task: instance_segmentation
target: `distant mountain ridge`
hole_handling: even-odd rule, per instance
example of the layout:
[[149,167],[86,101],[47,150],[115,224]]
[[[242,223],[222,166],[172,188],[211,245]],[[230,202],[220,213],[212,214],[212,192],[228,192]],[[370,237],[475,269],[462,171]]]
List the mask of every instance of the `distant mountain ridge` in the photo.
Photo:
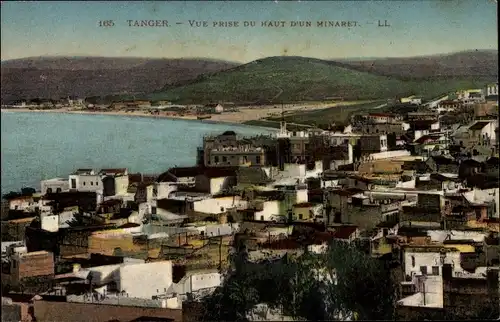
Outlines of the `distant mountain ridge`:
[[39,57],[30,57],[18,59],[6,60],[1,62],[2,68],[25,68],[71,70],[75,70],[118,69],[126,68],[128,69],[147,64],[165,64],[163,63],[178,64],[196,62],[207,62],[237,65],[240,63],[207,58],[159,58],[137,57],[110,57],[88,56],[41,56]]
[[137,58],[86,57],[35,57],[5,61],[1,62],[2,101],[14,100],[24,98],[57,98],[69,96],[87,97],[92,96],[102,96],[114,94],[127,94],[151,92],[162,88],[166,85],[194,78],[204,73],[220,71],[236,66],[237,63],[207,59],[161,59]]
[[[429,60],[425,57],[419,57],[412,66],[412,58],[404,59],[403,66],[395,60],[394,65],[383,60],[381,65],[377,65],[378,60],[370,64],[368,69],[362,62],[332,61],[313,58],[293,56],[280,56],[264,58],[219,72],[200,75],[195,79],[167,87],[146,97],[150,99],[164,99],[188,103],[224,100],[249,104],[268,104],[272,103],[323,100],[329,97],[341,97],[347,100],[382,99],[392,97],[416,94],[429,98],[460,88],[480,87],[497,79],[497,58],[487,54],[488,61],[483,60],[477,53],[467,60],[460,52],[457,58],[450,55],[440,58],[444,61]],[[425,66],[422,61],[431,65],[424,72],[416,73]],[[440,71],[436,65],[445,66]],[[415,70],[406,71],[410,67]]]
[[[80,96],[81,97],[154,93],[150,97],[166,97],[179,100],[206,100],[269,101],[277,95],[276,85],[283,87],[283,97],[290,99],[319,99],[325,96],[343,95],[357,97],[365,91],[372,92],[371,97],[378,91],[368,81],[386,83],[388,89],[401,87],[407,91],[412,91],[398,82],[407,80],[483,78],[493,79],[498,77],[498,50],[478,50],[439,55],[402,58],[393,58],[325,60],[313,58],[281,56],[261,59],[245,64],[209,59],[180,59],[108,57],[35,57],[1,61],[2,102],[24,98]],[[298,91],[296,95],[290,95],[292,89]],[[274,71],[285,81],[281,82]],[[367,86],[366,91],[361,88]]]
[[448,54],[410,57],[406,58],[384,58],[357,60],[344,60],[340,62],[357,70],[388,76],[393,76],[406,79],[413,78],[446,77],[469,76],[493,76],[498,77],[498,50],[478,50],[476,51],[465,51]]

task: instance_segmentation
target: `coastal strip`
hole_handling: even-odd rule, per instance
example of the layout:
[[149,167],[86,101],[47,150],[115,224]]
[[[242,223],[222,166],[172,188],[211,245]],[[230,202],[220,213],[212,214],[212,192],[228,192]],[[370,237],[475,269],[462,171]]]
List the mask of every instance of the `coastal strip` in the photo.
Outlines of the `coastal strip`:
[[224,124],[238,126],[246,126],[254,128],[260,128],[272,131],[277,131],[278,129],[271,127],[244,124],[244,120],[240,123],[234,119],[230,121],[222,120],[205,119],[201,120],[194,116],[179,116],[159,114],[155,115],[140,111],[127,112],[123,111],[98,111],[80,110],[58,109],[39,109],[17,108],[2,108],[0,112],[40,113],[74,114],[85,115],[97,115],[131,117],[176,120],[190,121],[215,124]]

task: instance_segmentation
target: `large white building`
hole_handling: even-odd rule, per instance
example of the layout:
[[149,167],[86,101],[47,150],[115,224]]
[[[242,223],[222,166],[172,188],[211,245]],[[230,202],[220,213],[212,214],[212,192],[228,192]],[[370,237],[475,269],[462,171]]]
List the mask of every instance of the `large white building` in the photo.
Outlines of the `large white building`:
[[103,190],[103,185],[102,180],[100,175],[96,174],[94,170],[88,169],[79,169],[74,173],[69,176],[69,187],[71,190],[84,191],[90,191],[97,192]]

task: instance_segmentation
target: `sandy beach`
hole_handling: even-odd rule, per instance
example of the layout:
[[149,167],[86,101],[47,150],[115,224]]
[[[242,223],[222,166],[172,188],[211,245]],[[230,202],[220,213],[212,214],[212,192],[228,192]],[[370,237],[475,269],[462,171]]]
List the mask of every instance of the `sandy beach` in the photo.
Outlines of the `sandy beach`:
[[[243,124],[247,119],[240,121],[234,121],[239,118],[229,118],[219,117],[222,115],[216,115],[220,118],[214,118],[215,114],[209,119],[200,120],[194,115],[189,115],[185,116],[169,114],[165,113],[153,114],[147,111],[132,111],[128,112],[124,111],[96,111],[63,109],[39,109],[17,108],[2,108],[0,112],[33,113],[47,113],[70,114],[95,115],[126,116],[124,117],[136,117],[160,119],[183,120],[197,122],[212,123],[233,125],[248,126],[264,128],[267,130],[276,130],[275,128],[262,126],[249,125]],[[239,113],[230,113],[234,115]]]
[[238,111],[232,112],[224,112],[220,114],[212,114],[210,119],[198,120],[196,115],[181,115],[174,113],[161,111],[157,114],[153,114],[147,110],[137,111],[110,110],[112,111],[102,110],[94,110],[96,111],[67,108],[47,109],[11,108],[2,108],[2,111],[11,112],[57,113],[99,115],[106,115],[125,116],[158,118],[192,120],[206,122],[237,124],[241,124],[247,121],[264,119],[268,117],[281,115],[282,110],[288,115],[299,112],[309,111],[313,110],[329,108],[342,105],[343,106],[357,104],[361,102],[318,102],[316,103],[290,104],[284,105],[282,109],[281,105],[271,106],[246,106],[238,108]]

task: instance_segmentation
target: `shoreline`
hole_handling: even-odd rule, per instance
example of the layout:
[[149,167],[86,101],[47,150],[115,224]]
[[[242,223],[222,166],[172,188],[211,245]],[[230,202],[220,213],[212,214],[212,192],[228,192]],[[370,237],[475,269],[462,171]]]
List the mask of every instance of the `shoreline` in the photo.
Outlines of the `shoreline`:
[[135,117],[159,119],[193,121],[198,122],[216,124],[225,124],[233,126],[242,126],[277,131],[278,129],[270,127],[250,125],[242,122],[220,120],[206,119],[200,120],[195,116],[177,116],[160,114],[158,115],[153,115],[148,113],[142,112],[107,111],[92,111],[80,110],[58,109],[38,109],[16,108],[2,108],[0,112],[39,113],[73,114],[86,115],[97,115],[131,117]]

